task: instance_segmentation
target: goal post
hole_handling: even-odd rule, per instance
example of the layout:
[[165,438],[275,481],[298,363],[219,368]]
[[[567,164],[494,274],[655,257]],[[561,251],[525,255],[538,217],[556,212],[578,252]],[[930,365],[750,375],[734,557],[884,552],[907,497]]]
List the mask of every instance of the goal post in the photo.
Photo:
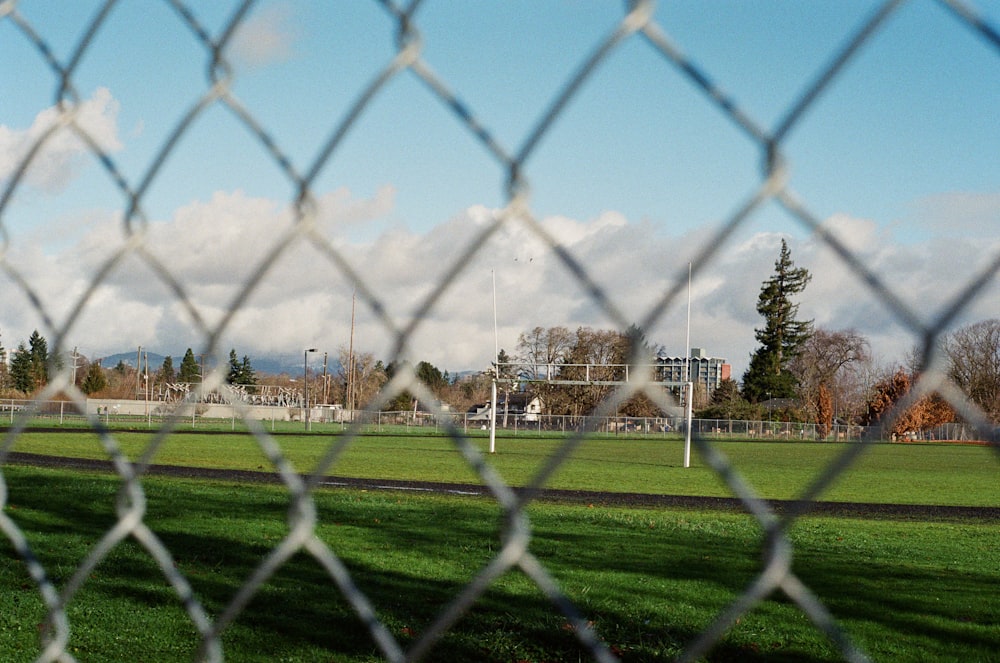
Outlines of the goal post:
[[[489,413],[489,454],[496,453],[496,432],[498,409],[498,382],[503,368],[508,369],[504,372],[517,377],[508,378],[513,382],[523,385],[532,383],[565,386],[616,386],[628,383],[632,374],[630,370],[638,368],[655,372],[661,366],[657,364],[642,365],[622,364],[532,364],[520,362],[494,362],[493,367]],[[682,415],[685,421],[685,439],[683,457],[683,467],[690,467],[691,443],[692,436],[694,383],[689,380],[684,382],[661,378],[650,381],[668,388],[678,388],[683,395],[684,406]],[[571,378],[563,377],[561,369],[575,368],[578,375]],[[602,379],[610,368],[613,372],[618,369],[616,378]]]

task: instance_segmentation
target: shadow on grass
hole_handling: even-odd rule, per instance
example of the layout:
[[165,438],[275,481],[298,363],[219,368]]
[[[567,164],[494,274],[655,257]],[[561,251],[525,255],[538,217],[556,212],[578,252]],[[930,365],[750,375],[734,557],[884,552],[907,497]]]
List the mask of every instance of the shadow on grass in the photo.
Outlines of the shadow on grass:
[[[992,573],[948,568],[947,563],[933,566],[917,564],[904,557],[895,561],[863,559],[854,554],[811,550],[800,555],[795,565],[795,572],[820,598],[854,638],[877,659],[899,657],[901,648],[913,652],[920,651],[925,660],[947,660],[956,658],[956,652],[965,652],[956,660],[990,660],[1000,649],[1000,600],[997,589],[1000,578],[1000,568],[994,559]],[[886,628],[902,636],[894,642],[885,638]]]
[[[670,660],[749,584],[760,569],[760,529],[746,516],[533,505],[531,550],[618,656],[625,661]],[[318,535],[343,561],[392,634],[406,649],[500,549],[500,508],[486,500],[343,491],[317,493]],[[970,652],[970,658],[996,650],[997,576],[986,573],[951,574],[939,566],[908,567],[880,559],[861,564],[857,554],[838,554],[808,540],[796,545],[796,570],[867,650],[890,655],[909,641],[934,641],[932,652]],[[143,482],[149,508],[144,521],[164,543],[210,616],[219,615],[253,571],[287,533],[288,494],[280,488],[149,478]],[[300,552],[268,579],[223,637],[228,661],[309,660],[367,661],[381,659],[376,646],[340,591],[316,560]],[[168,583],[147,552],[132,539],[119,545],[95,570],[71,605],[72,645],[97,653],[92,660],[190,660],[199,639]],[[10,516],[19,523],[57,585],[65,581],[98,539],[115,523],[114,505],[120,481],[105,476],[22,468],[3,468],[10,492]],[[498,579],[436,646],[428,660],[471,661],[549,661],[590,659],[563,617],[523,573],[513,571]],[[779,661],[840,660],[840,656],[793,604],[776,597],[749,613],[712,652],[708,660]],[[24,571],[19,578],[0,577],[15,587],[0,586],[0,607],[20,595],[36,621],[42,612],[36,590]],[[961,616],[934,607],[934,593],[958,591],[974,606]],[[22,650],[38,645],[36,633],[12,640]]]

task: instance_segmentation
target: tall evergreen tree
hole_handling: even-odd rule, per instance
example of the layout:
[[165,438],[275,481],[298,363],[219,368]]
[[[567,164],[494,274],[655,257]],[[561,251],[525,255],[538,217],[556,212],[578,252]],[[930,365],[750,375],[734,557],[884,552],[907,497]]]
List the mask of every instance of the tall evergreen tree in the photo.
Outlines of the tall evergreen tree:
[[241,361],[238,357],[235,349],[231,349],[229,356],[229,370],[227,376],[227,382],[231,384],[248,385],[254,385],[257,383],[256,374],[252,366],[248,355],[244,355]]
[[22,341],[11,356],[10,367],[10,377],[14,388],[21,392],[28,394],[34,391],[37,385],[35,381],[35,376],[32,365],[32,357],[30,351]]
[[[407,391],[403,391],[390,401],[383,406],[383,410],[388,411],[400,411],[412,409],[413,404],[413,396]],[[409,363],[403,362],[391,361],[385,368],[386,377],[389,381]]]
[[767,398],[793,398],[796,394],[796,380],[788,365],[799,353],[802,346],[812,334],[813,320],[801,321],[797,319],[798,305],[791,300],[793,296],[803,291],[811,279],[810,273],[804,268],[795,267],[786,241],[782,240],[781,248],[773,276],[763,283],[757,305],[757,311],[764,319],[764,326],[755,330],[755,336],[760,345],[752,355],[749,366],[743,377],[743,392],[746,399],[754,403]]
[[720,381],[719,385],[711,395],[709,405],[695,414],[696,418],[713,419],[756,419],[760,418],[759,408],[750,404],[742,395],[737,384],[734,380],[728,378]]
[[176,372],[173,366],[173,361],[171,355],[165,356],[159,372],[159,380],[165,383],[173,383],[176,379]]
[[257,385],[257,380],[256,371],[252,366],[251,361],[248,355],[244,355],[240,365],[240,384],[247,385]]
[[240,376],[241,372],[241,366],[235,349],[231,349],[229,355],[229,368],[227,376],[227,382],[230,384],[241,384]]
[[200,368],[198,363],[191,348],[188,348],[183,356],[178,373],[178,381],[185,383],[195,383],[200,382],[201,374]]
[[29,338],[29,348],[31,371],[35,387],[42,386],[48,383],[48,368],[49,354],[47,346],[47,340],[35,329]]
[[416,371],[417,377],[433,392],[436,394],[448,383],[439,368],[426,361],[421,361],[417,364]]
[[85,394],[90,395],[100,391],[107,387],[107,380],[100,363],[95,361],[90,364],[86,375],[80,388]]

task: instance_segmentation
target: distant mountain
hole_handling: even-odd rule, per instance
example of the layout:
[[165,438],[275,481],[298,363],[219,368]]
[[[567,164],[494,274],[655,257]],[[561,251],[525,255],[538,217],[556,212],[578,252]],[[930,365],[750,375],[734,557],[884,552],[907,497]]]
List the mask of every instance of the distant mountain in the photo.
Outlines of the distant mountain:
[[[250,356],[250,362],[258,376],[287,374],[294,377],[302,374],[304,368],[302,355],[278,355],[280,356],[258,357]],[[99,359],[105,369],[115,368],[120,362],[135,369],[137,362],[137,351],[113,354]],[[146,362],[148,356],[148,365],[151,373],[158,371],[164,362],[165,355],[143,351],[142,362]],[[310,373],[323,372],[322,358],[310,354],[309,361]],[[335,359],[328,359],[327,373],[337,373],[340,369],[340,362]],[[184,354],[171,356],[174,370],[178,370]],[[210,368],[214,365],[214,357],[206,356],[205,360]]]
[[[284,354],[264,357],[250,356],[250,363],[259,377],[286,374],[293,378],[301,375],[303,371],[303,354]],[[98,358],[105,369],[114,368],[120,362],[134,368],[137,361],[137,353],[133,351],[120,353]],[[154,373],[161,368],[165,355],[143,351],[143,363],[147,356],[150,373]],[[322,373],[323,365],[321,353],[309,355],[309,368],[311,374]],[[329,357],[327,369],[328,373],[335,375],[341,372],[339,359]],[[449,372],[449,377],[453,380],[475,375],[481,371],[475,370]],[[175,371],[179,369],[183,355],[172,355],[172,362]],[[206,356],[210,369],[214,357]]]
[[[129,353],[120,353],[104,357],[99,357],[95,359],[100,362],[102,367],[106,369],[110,369],[122,363],[133,368],[137,366],[137,352],[131,352]],[[166,356],[150,352],[148,353],[143,353],[143,362],[148,354],[148,360],[151,372],[155,368],[157,371],[161,366],[165,357]],[[179,365],[180,358],[175,357],[173,360],[175,368]]]

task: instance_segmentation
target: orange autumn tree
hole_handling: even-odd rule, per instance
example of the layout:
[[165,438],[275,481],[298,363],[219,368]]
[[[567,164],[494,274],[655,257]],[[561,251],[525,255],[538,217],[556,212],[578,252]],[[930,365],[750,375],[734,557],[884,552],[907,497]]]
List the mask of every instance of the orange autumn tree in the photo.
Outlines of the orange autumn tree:
[[[955,413],[951,406],[935,393],[921,398],[893,421],[890,432],[896,435],[902,435],[909,431],[923,431],[938,425],[954,421]],[[868,401],[868,411],[862,422],[867,425],[877,424],[893,407],[901,399],[907,395],[915,382],[916,376],[899,367],[892,375],[881,380],[874,385]]]

